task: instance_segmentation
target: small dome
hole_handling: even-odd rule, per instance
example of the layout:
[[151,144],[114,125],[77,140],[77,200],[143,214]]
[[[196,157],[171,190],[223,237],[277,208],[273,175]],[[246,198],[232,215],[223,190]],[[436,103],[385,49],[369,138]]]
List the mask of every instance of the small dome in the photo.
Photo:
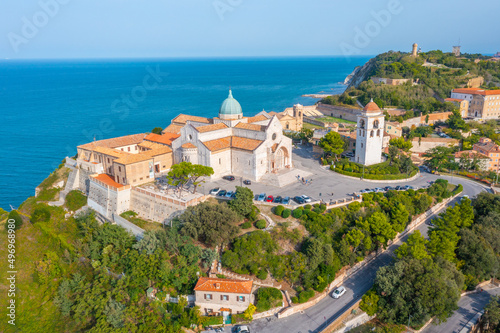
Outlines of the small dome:
[[381,112],[381,111],[377,104],[372,100],[364,107],[363,111],[365,111],[367,113],[377,113]]
[[233,98],[231,90],[229,90],[229,95],[227,99],[222,103],[219,113],[221,115],[238,115],[242,114],[242,110],[241,106],[237,100]]

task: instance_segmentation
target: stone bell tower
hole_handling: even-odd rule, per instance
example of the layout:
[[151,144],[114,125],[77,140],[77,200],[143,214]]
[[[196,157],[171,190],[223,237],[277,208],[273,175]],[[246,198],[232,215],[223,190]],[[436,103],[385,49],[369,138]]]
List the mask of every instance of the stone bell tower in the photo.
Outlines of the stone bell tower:
[[374,164],[381,163],[382,159],[381,156],[382,152],[384,129],[384,115],[376,103],[372,101],[366,105],[361,113],[357,117],[357,132],[356,143],[355,162],[368,166]]

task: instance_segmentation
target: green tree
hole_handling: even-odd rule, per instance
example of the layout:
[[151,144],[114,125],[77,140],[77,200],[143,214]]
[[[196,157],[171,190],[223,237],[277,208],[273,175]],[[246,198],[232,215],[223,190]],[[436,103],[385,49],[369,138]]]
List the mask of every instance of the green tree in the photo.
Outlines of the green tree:
[[159,127],[155,127],[152,131],[152,133],[157,134],[161,134],[163,130],[163,128]]
[[351,246],[355,247],[354,248],[352,252],[356,252],[357,249],[365,237],[365,234],[360,230],[356,228],[355,228],[351,230],[345,235],[345,238]]
[[389,141],[389,143],[390,145],[402,150],[406,152],[408,152],[413,146],[411,141],[404,141],[406,140],[402,137],[398,137],[400,138],[394,138]]
[[488,332],[498,332],[500,328],[500,296],[493,296],[490,301],[485,307],[485,312],[482,319],[483,324],[486,324],[489,328]]
[[379,299],[380,299],[375,290],[371,289],[364,296],[363,294],[362,300],[360,303],[360,309],[364,311],[370,316],[374,316],[378,311],[378,305]]
[[405,257],[410,257],[419,260],[426,259],[430,259],[431,257],[427,251],[426,245],[428,242],[421,234],[419,230],[416,230],[409,236],[408,240],[401,245],[395,252],[397,258],[401,259]]
[[23,220],[21,216],[16,210],[12,210],[8,215],[8,223],[5,223],[5,229],[8,230],[10,225],[11,227],[13,224],[14,228],[12,229],[16,230],[20,229],[23,224]]
[[324,150],[327,155],[334,155],[337,160],[339,155],[344,151],[345,147],[345,142],[342,138],[337,132],[332,131],[328,133],[319,141],[318,145]]
[[30,219],[31,223],[46,222],[50,220],[51,214],[48,208],[43,206],[41,207],[36,208],[32,214]]
[[394,239],[396,232],[388,221],[387,217],[384,213],[380,212],[376,212],[371,215],[367,220],[369,227],[374,239],[375,239],[378,246],[386,246],[388,241]]
[[189,180],[193,186],[193,193],[196,193],[196,190],[199,185],[205,181],[203,180],[199,180],[203,177],[207,177],[210,176],[214,174],[214,171],[212,167],[200,165],[198,164],[193,164],[189,173]]
[[426,165],[433,170],[439,170],[446,166],[448,162],[453,151],[453,149],[448,147],[441,146],[437,146],[426,151],[423,155],[427,160],[425,162]]
[[172,165],[171,169],[167,175],[167,180],[169,184],[175,186],[179,191],[179,197],[182,197],[182,192],[184,188],[189,182],[194,186],[193,193],[195,193],[197,188],[201,183],[200,178],[209,176],[214,173],[213,168],[188,162],[181,162],[181,163]]
[[236,195],[234,199],[228,202],[228,206],[241,216],[243,217],[247,216],[252,212],[254,195],[252,191],[246,187],[242,187],[236,186]]

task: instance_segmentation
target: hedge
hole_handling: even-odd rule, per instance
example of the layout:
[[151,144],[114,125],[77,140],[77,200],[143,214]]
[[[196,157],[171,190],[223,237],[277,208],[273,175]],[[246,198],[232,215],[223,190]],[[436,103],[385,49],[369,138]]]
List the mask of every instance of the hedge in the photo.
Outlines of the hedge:
[[[418,170],[415,170],[411,172],[409,177],[407,177],[407,174],[387,174],[383,175],[371,174],[365,173],[363,178],[365,179],[380,180],[398,180],[410,178],[414,176],[418,173]],[[341,170],[337,168],[338,169],[331,169],[334,171],[340,174],[353,177],[360,178],[364,175],[362,173],[348,172],[350,171]]]
[[283,219],[284,218],[288,218],[291,214],[291,210],[289,209],[285,209],[282,214]]
[[67,194],[65,202],[66,207],[71,211],[76,211],[87,204],[87,197],[81,192],[77,190],[73,190]]
[[265,229],[267,225],[266,221],[262,219],[260,220],[259,220],[255,223],[255,227],[259,229]]
[[303,210],[301,209],[295,209],[294,211],[293,209],[292,216],[295,218],[300,218],[302,216],[303,212]]
[[300,292],[300,293],[298,297],[298,302],[300,303],[304,303],[306,302],[315,295],[315,294],[314,290],[310,289]]
[[285,207],[281,205],[277,205],[279,206],[276,206],[274,210],[274,214],[278,216],[281,216],[283,212],[285,209]]
[[252,225],[250,221],[247,221],[245,222],[241,225],[242,230],[243,229],[247,229],[251,228]]
[[462,184],[460,184],[453,190],[452,194],[453,196],[458,194],[462,192],[463,191],[463,187]]

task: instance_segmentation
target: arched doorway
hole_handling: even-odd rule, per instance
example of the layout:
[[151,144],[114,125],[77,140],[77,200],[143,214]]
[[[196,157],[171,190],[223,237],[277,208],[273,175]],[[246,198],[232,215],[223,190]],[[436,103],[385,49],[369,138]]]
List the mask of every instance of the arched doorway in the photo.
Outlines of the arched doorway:
[[275,161],[274,165],[274,169],[280,170],[288,166],[289,164],[289,155],[288,150],[284,147],[282,147],[276,151],[274,161]]

